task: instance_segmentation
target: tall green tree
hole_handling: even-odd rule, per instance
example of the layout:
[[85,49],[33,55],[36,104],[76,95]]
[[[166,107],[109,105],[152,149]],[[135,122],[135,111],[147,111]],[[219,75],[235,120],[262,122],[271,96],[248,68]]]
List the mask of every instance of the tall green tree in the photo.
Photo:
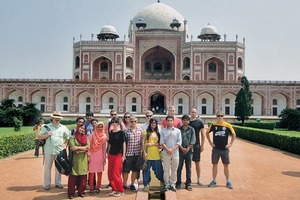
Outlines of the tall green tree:
[[0,105],[0,126],[3,127],[13,127],[15,124],[15,122],[18,118],[18,120],[22,120],[21,113],[14,103],[14,99],[10,99],[6,98],[4,99],[2,99]]
[[36,103],[25,103],[25,105],[20,108],[22,117],[23,119],[23,125],[34,125],[41,117],[41,111],[36,108]]
[[238,121],[242,121],[242,124],[244,124],[244,121],[248,119],[252,114],[252,107],[251,103],[252,93],[250,90],[249,85],[249,83],[246,76],[243,76],[241,79],[241,83],[242,87],[237,94],[235,101],[235,116],[236,116]]

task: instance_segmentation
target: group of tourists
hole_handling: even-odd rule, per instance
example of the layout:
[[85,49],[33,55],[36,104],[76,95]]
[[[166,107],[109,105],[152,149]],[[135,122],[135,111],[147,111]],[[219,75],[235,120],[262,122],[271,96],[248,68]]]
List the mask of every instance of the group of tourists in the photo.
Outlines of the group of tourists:
[[[68,178],[68,199],[73,199],[77,190],[78,196],[85,197],[85,189],[89,189],[89,195],[97,195],[101,191],[102,175],[107,161],[107,173],[109,183],[107,187],[111,187],[112,191],[106,195],[118,197],[122,196],[126,190],[137,191],[139,182],[143,183],[144,191],[148,192],[151,179],[151,167],[164,190],[176,191],[182,187],[182,172],[184,164],[186,172],[185,189],[192,191],[191,168],[194,161],[197,178],[197,184],[202,186],[200,162],[205,140],[205,135],[212,148],[213,179],[207,186],[212,187],[216,185],[217,165],[220,157],[224,166],[224,171],[227,181],[226,186],[232,190],[233,186],[229,178],[229,150],[235,139],[235,132],[231,125],[224,121],[224,112],[217,111],[217,121],[210,126],[205,133],[203,122],[198,116],[197,109],[192,107],[189,115],[184,115],[180,118],[175,117],[175,106],[170,106],[166,117],[162,119],[160,124],[153,116],[153,112],[149,110],[145,114],[145,123],[138,127],[138,118],[127,112],[120,121],[116,110],[111,110],[109,119],[104,123],[95,119],[93,112],[87,112],[85,118],[79,116],[76,120],[76,128],[70,131],[60,123],[61,114],[55,111],[51,116],[51,123],[46,125],[42,124],[36,127],[36,140],[45,140],[43,151],[44,157],[44,189],[49,191],[51,184],[51,168],[59,152],[66,148],[69,152],[69,158],[73,162],[72,170]],[[55,173],[55,187],[62,188],[61,175],[56,168]],[[228,143],[228,137],[232,135],[230,143]],[[40,145],[36,142],[36,149]],[[212,138],[209,133],[213,133]],[[39,154],[35,152],[35,157]]]

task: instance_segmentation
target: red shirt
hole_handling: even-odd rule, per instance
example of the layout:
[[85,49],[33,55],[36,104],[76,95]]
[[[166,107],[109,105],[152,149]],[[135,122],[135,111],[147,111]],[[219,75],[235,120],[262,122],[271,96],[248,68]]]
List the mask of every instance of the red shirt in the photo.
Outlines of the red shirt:
[[[174,125],[173,126],[177,128],[181,127],[182,126],[182,122],[180,118],[174,117]],[[163,128],[167,127],[166,118],[163,118],[161,122],[161,124],[162,128]]]

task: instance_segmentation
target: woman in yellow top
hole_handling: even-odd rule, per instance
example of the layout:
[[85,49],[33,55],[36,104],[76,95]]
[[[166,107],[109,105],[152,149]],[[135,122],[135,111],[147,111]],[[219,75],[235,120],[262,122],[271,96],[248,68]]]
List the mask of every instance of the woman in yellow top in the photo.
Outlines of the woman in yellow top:
[[150,170],[151,166],[158,180],[162,182],[164,181],[163,176],[163,171],[160,154],[159,148],[160,148],[159,142],[160,138],[160,134],[158,130],[158,124],[157,120],[152,118],[149,122],[149,125],[147,129],[143,131],[142,136],[143,134],[142,146],[143,144],[143,151],[144,159],[147,160],[147,166],[143,171],[143,179],[144,191],[148,191],[149,189],[149,184],[151,179]]

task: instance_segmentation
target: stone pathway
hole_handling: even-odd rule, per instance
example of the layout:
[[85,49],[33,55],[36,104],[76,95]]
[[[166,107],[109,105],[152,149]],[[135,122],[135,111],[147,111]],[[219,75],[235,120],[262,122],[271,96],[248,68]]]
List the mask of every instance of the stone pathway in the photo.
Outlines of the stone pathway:
[[[178,200],[221,199],[231,200],[244,199],[257,199],[261,200],[266,199],[278,200],[289,199],[300,199],[300,156],[281,151],[268,147],[237,139],[231,149],[231,155],[230,176],[235,189],[231,190],[225,187],[225,178],[223,174],[223,166],[219,162],[219,171],[217,179],[218,185],[213,188],[208,188],[207,185],[211,180],[211,169],[210,158],[211,148],[206,141],[201,163],[202,169],[202,178],[205,185],[199,186],[195,184],[196,180],[194,166],[193,167],[193,191],[190,192],[184,189],[178,190],[176,194]],[[21,200],[27,200],[31,199],[38,200],[42,200],[67,199],[66,186],[67,188],[67,177],[64,175],[62,179],[64,187],[63,189],[58,189],[53,186],[48,192],[42,189],[43,177],[43,161],[42,156],[38,158],[33,158],[33,150],[0,160],[0,172],[1,176],[0,187],[0,199]],[[105,200],[116,198],[106,196],[111,190],[104,188],[108,183],[105,171],[102,182],[103,188],[100,194],[96,196],[92,196],[86,195],[85,199],[101,199]],[[124,200],[132,200],[136,199],[136,192],[126,191],[124,196],[118,198]],[[185,176],[183,172],[183,181],[185,180]]]

